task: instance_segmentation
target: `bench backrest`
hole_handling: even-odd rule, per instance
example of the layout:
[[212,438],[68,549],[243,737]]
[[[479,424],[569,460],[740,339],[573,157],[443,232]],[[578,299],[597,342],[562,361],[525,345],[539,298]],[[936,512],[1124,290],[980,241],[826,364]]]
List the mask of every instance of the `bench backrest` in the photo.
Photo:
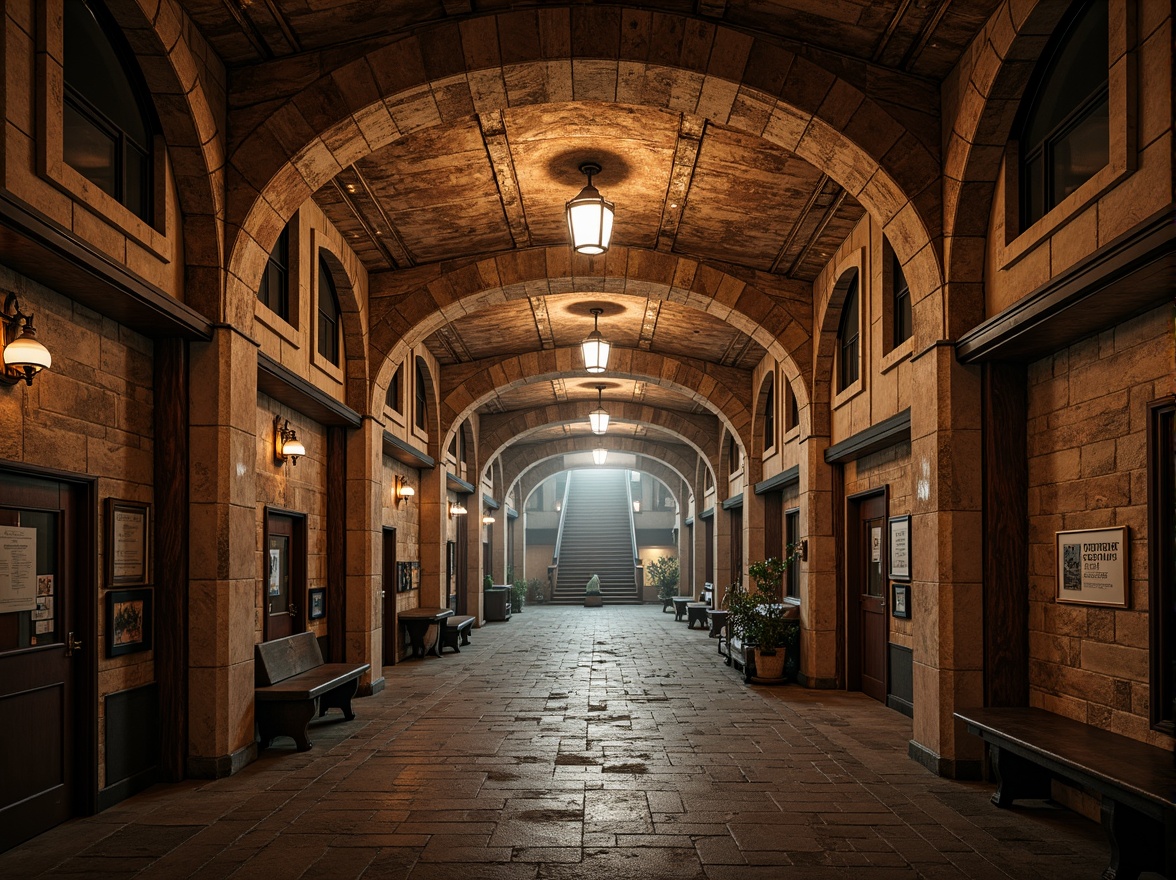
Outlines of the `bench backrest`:
[[324,661],[315,634],[311,632],[305,632],[255,645],[255,686],[261,687],[275,684],[293,676],[323,665]]

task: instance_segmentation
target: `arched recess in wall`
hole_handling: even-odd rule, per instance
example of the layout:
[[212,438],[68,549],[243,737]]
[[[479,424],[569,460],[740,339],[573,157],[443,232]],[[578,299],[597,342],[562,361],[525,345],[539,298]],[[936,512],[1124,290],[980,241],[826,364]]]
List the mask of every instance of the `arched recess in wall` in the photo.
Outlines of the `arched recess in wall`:
[[751,458],[760,461],[762,471],[762,462],[766,452],[771,449],[776,449],[780,442],[780,435],[777,415],[778,405],[775,376],[775,364],[771,368],[761,381],[755,397],[755,419],[751,437]]
[[413,365],[412,378],[412,411],[408,421],[410,426],[409,430],[420,439],[425,439],[427,447],[427,454],[435,460],[441,460],[442,445],[437,415],[439,411],[439,400],[431,369],[425,358],[417,355],[410,359]]
[[[862,298],[860,287],[861,270],[858,265],[847,262],[842,266],[819,318],[815,375],[820,377],[816,384],[821,389],[823,405],[827,410],[831,409],[838,393],[844,390],[838,387],[840,366],[839,333],[842,323],[844,308],[852,293],[857,295],[859,306],[859,333],[861,328],[860,305]],[[864,381],[859,366],[859,382]]]
[[[354,284],[339,255],[327,247],[319,236],[315,250],[316,259],[312,259],[311,264],[316,274],[319,270],[319,260],[330,276],[339,308],[342,333],[342,348],[339,366],[344,374],[344,398],[348,406],[360,412],[367,404],[367,389],[368,385],[365,329],[362,309]],[[317,281],[315,287],[317,305],[318,287]],[[317,348],[317,326],[316,322],[315,337]]]

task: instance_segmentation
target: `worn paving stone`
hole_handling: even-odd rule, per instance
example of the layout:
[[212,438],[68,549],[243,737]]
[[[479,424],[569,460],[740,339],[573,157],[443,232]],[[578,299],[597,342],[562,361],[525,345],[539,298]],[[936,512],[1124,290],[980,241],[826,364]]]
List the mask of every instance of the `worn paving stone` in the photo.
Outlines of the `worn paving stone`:
[[232,778],[157,786],[96,816],[72,821],[0,856],[0,877],[254,878],[364,878],[368,880],[621,880],[662,877],[677,880],[872,878],[1064,880],[1098,874],[1109,851],[1098,825],[1062,809],[1039,806],[1000,812],[989,803],[991,785],[940,780],[906,757],[911,721],[858,693],[747,687],[716,655],[714,641],[648,606],[594,609],[539,607],[475,631],[463,652],[385,667],[386,689],[355,704],[357,718],[347,723],[334,713],[312,724],[313,750],[300,754],[280,743]]

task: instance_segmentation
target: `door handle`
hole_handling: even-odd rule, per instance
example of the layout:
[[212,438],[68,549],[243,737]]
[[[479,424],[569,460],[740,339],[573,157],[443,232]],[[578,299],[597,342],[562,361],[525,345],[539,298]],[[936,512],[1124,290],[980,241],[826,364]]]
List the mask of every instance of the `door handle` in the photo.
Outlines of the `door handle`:
[[65,655],[68,657],[72,657],[75,651],[80,651],[83,645],[83,643],[78,639],[72,630],[68,635],[66,642],[66,648]]
[[295,604],[292,603],[288,605],[288,612],[291,617],[295,617],[297,613],[297,609]]

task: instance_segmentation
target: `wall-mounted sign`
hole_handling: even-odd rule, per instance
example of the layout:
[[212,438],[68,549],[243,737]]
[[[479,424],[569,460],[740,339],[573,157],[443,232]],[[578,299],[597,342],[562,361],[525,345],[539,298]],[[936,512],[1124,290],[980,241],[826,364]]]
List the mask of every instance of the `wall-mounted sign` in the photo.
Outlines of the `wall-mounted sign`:
[[910,541],[911,519],[909,515],[900,516],[890,517],[888,521],[888,551],[889,577],[893,579],[910,580]]
[[1128,560],[1128,527],[1114,527],[1090,530],[1060,531],[1056,533],[1057,601],[1063,602],[1127,608],[1129,599],[1127,584]]
[[31,611],[37,609],[36,528],[0,527],[0,613]]

